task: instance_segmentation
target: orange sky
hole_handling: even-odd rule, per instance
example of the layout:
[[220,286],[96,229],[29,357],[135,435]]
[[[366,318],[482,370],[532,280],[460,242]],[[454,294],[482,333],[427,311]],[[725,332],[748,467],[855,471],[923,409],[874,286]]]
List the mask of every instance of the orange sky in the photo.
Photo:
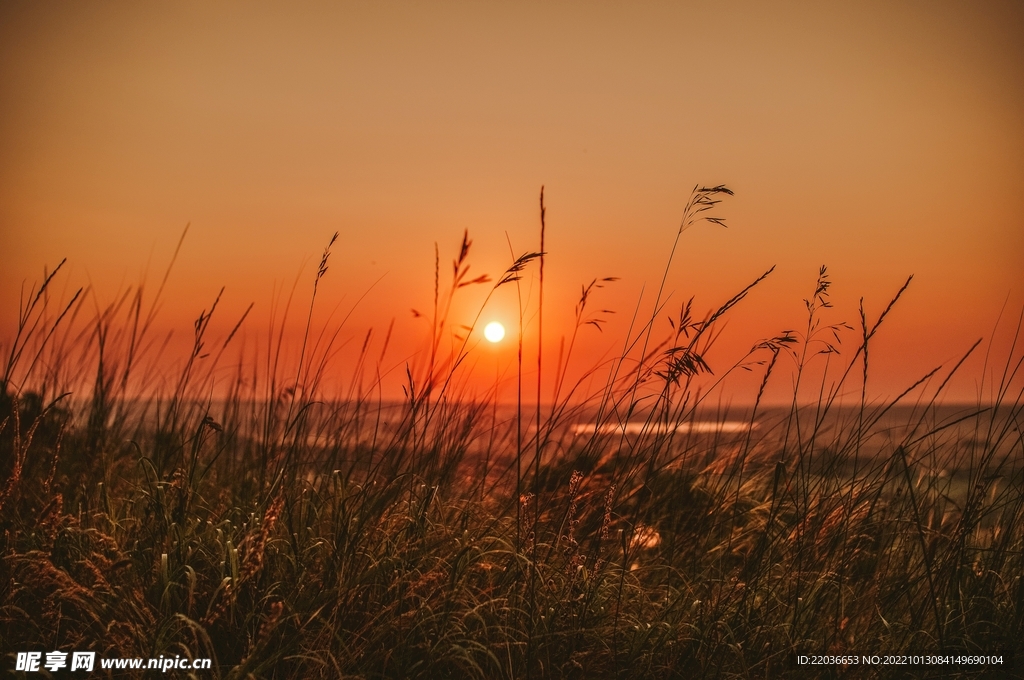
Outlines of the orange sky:
[[[340,232],[318,305],[341,316],[365,293],[341,336],[358,346],[368,326],[382,332],[396,318],[391,367],[421,348],[426,326],[408,310],[430,308],[436,241],[445,274],[465,228],[474,240],[472,272],[496,274],[510,262],[506,233],[517,253],[537,248],[539,187],[547,186],[548,246],[545,332],[555,353],[582,283],[604,276],[620,276],[595,302],[618,312],[603,334],[585,332],[578,359],[581,370],[618,347],[643,285],[647,313],[691,187],[725,183],[737,193],[720,207],[729,229],[703,224],[685,233],[667,283],[671,308],[692,294],[702,314],[774,264],[777,271],[735,311],[711,366],[726,366],[759,339],[803,324],[803,304],[821,264],[829,266],[835,310],[830,320],[857,323],[857,299],[875,316],[910,273],[916,279],[877,342],[872,389],[890,395],[989,334],[1005,301],[1014,320],[1024,302],[1024,10],[1020,3],[853,3],[846,7],[813,3],[381,3],[4,3],[0,7],[0,310],[5,338],[16,314],[19,287],[67,256],[69,287],[90,283],[100,304],[141,279],[146,264],[154,288],[186,223],[192,225],[171,278],[159,323],[188,337],[194,317],[226,286],[219,322],[228,330],[251,301],[256,304],[245,331],[253,342],[265,326],[276,290],[288,290],[301,270],[296,311],[306,304],[319,254],[332,232]],[[515,320],[515,299],[507,288],[483,316]],[[458,313],[470,313],[483,288],[469,291]],[[952,396],[974,398],[974,381],[963,381]]]

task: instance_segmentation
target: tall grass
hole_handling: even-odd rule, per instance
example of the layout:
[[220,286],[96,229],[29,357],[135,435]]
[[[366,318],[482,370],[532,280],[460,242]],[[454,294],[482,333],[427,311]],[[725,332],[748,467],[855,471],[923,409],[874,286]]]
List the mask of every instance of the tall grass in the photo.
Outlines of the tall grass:
[[[194,323],[194,343],[176,376],[153,372],[168,351],[148,336],[158,301],[135,289],[88,317],[82,290],[59,305],[50,293],[56,270],[25,296],[14,336],[5,341],[0,423],[0,652],[13,669],[15,652],[85,649],[116,657],[212,657],[214,677],[480,677],[805,677],[792,663],[794,653],[1021,652],[1024,635],[1024,496],[1021,351],[1016,337],[987,402],[955,412],[941,404],[944,387],[963,362],[934,371],[894,400],[873,402],[867,396],[869,346],[904,289],[872,324],[860,305],[860,330],[827,320],[829,278],[822,267],[807,305],[807,326],[759,342],[736,364],[713,373],[708,354],[725,317],[769,271],[701,319],[687,301],[665,326],[664,278],[646,318],[638,313],[597,394],[563,384],[577,336],[555,364],[553,400],[541,409],[541,354],[535,375],[523,374],[521,327],[518,382],[537,380],[536,403],[502,409],[495,394],[471,400],[462,389],[475,319],[445,351],[451,301],[466,286],[508,286],[544,262],[544,197],[540,248],[517,257],[498,279],[468,277],[471,241],[464,235],[447,293],[442,294],[438,251],[430,338],[422,364],[406,366],[405,401],[384,402],[379,377],[391,330],[375,358],[366,334],[348,392],[325,395],[321,380],[337,347],[338,327],[312,328],[313,308],[334,238],[316,270],[299,359],[289,367],[283,331],[289,304],[238,370],[225,399],[213,399],[212,375],[249,311],[222,340],[208,337],[216,298]],[[729,412],[709,400],[725,376],[740,369],[762,373],[752,407]],[[696,188],[676,237],[710,214],[728,189]],[[795,368],[794,395],[783,410],[761,403],[767,387],[787,363]],[[607,277],[582,288],[575,328],[601,324],[586,307]],[[748,423],[736,432],[701,425],[728,420]],[[849,393],[857,394],[855,409],[839,406]]]

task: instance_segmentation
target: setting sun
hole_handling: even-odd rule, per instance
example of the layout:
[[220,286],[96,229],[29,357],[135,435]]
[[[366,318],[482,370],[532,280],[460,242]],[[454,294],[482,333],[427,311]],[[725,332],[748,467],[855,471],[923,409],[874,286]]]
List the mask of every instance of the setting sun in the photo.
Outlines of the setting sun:
[[502,324],[496,321],[488,323],[484,329],[484,335],[487,340],[493,343],[496,343],[502,340],[505,336],[505,330]]

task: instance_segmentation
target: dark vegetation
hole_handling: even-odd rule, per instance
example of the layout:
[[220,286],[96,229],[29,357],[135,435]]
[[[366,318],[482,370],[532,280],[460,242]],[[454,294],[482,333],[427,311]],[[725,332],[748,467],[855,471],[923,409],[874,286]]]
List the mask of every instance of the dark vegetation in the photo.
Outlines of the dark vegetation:
[[[108,657],[212,657],[214,668],[195,677],[456,678],[551,677],[594,678],[807,677],[791,664],[793,653],[1005,652],[1024,652],[1024,495],[1020,353],[1016,342],[997,378],[992,401],[947,418],[938,407],[944,385],[960,365],[938,369],[894,401],[870,402],[865,391],[871,342],[893,304],[873,322],[861,311],[859,328],[826,323],[829,279],[823,267],[807,307],[807,328],[761,342],[731,370],[759,370],[763,385],[742,417],[762,426],[727,436],[678,426],[723,417],[706,407],[696,381],[715,378],[706,356],[719,322],[750,288],[699,320],[687,302],[666,324],[662,290],[647,323],[634,327],[601,392],[589,396],[562,384],[553,404],[536,410],[536,376],[549,366],[521,367],[517,408],[464,398],[457,387],[471,344],[465,333],[448,353],[447,303],[465,286],[520,286],[523,273],[543,270],[543,249],[519,257],[497,281],[468,277],[468,237],[454,262],[450,293],[436,281],[431,341],[421,365],[408,369],[405,402],[386,405],[372,383],[332,397],[320,388],[334,331],[307,332],[297,363],[287,366],[278,333],[239,372],[225,400],[210,398],[210,376],[242,322],[225,338],[206,337],[216,302],[196,320],[194,349],[177,376],[161,375],[151,328],[160,293],[147,303],[141,287],[86,320],[80,293],[61,306],[51,301],[53,274],[25,298],[15,337],[6,340],[0,398],[0,652],[11,670],[15,651],[91,650]],[[796,367],[793,404],[770,419],[760,397],[783,365]],[[695,189],[678,234],[705,219],[728,189]],[[583,288],[576,327],[601,324],[587,306],[605,278]],[[844,677],[928,675],[923,669],[821,671]],[[816,399],[805,405],[800,383],[826,362],[839,373],[822,371]],[[328,245],[316,274],[309,318],[331,253]],[[357,376],[377,374],[366,342]],[[583,422],[597,427],[573,437],[567,426]],[[563,382],[568,355],[555,364],[555,382]],[[626,421],[644,424],[636,432],[613,431]]]

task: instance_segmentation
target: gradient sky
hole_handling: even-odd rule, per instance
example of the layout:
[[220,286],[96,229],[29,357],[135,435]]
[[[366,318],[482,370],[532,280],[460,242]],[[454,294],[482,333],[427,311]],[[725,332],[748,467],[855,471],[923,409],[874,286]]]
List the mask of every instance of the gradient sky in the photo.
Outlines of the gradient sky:
[[[333,231],[340,231],[318,305],[343,317],[363,294],[342,335],[357,338],[396,319],[394,366],[421,346],[426,326],[408,311],[431,306],[435,241],[445,276],[464,229],[473,237],[472,272],[496,274],[510,262],[508,239],[517,253],[538,248],[538,189],[545,184],[548,211],[545,333],[553,343],[568,331],[579,286],[595,277],[618,276],[595,303],[618,311],[604,333],[585,333],[580,368],[615,350],[645,284],[644,308],[658,283],[689,192],[695,184],[726,184],[737,193],[720,207],[729,229],[703,224],[685,233],[667,282],[671,308],[692,295],[701,314],[775,264],[776,272],[737,309],[718,347],[718,366],[728,365],[759,339],[803,324],[803,305],[822,263],[830,267],[834,308],[828,320],[857,323],[857,300],[875,317],[910,273],[916,278],[877,342],[872,389],[891,394],[990,334],[1003,305],[1013,322],[1024,303],[1024,6],[1019,3],[628,3],[610,2],[500,3],[49,3],[8,1],[0,5],[0,311],[5,334],[15,318],[19,288],[67,256],[69,286],[89,284],[100,305],[143,278],[159,279],[186,224],[192,224],[170,281],[159,323],[189,336],[192,320],[225,285],[222,326],[229,328],[251,301],[256,305],[245,332],[259,335],[276,297],[300,276],[296,295],[305,305],[320,252]],[[507,288],[493,300],[483,318],[515,321],[515,298]],[[460,324],[480,300],[483,288],[466,292]],[[964,382],[953,397],[973,398],[974,382]]]

